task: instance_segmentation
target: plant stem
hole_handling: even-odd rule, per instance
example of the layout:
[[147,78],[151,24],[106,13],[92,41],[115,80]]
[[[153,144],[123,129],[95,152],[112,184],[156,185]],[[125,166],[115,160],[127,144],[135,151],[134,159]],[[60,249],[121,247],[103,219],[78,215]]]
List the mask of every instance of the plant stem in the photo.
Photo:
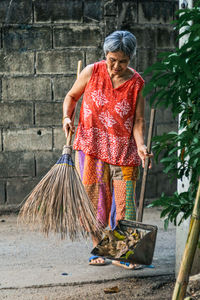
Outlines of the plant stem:
[[182,259],[180,268],[178,276],[176,282],[173,295],[171,300],[183,300],[185,296],[186,291],[189,277],[194,257],[198,242],[200,231],[200,178],[197,192],[195,202],[191,219],[190,224],[188,236],[184,252]]

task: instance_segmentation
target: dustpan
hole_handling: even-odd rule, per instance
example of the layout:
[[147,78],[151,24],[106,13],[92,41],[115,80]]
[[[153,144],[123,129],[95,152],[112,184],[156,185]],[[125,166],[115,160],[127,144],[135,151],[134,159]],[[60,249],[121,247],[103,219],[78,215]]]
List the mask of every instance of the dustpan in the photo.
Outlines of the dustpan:
[[[114,260],[133,263],[134,264],[151,265],[153,258],[154,251],[155,247],[157,231],[157,226],[145,224],[139,222],[127,220],[121,220],[116,227],[113,232],[115,233],[120,233],[121,237],[128,230],[135,230],[143,236],[139,240],[134,248],[131,247],[122,255],[120,257],[114,256],[100,252],[105,243],[111,243],[110,240],[105,241],[107,237],[105,236],[97,246],[90,252],[94,255],[102,256],[109,259]],[[120,238],[119,241],[120,243]]]
[[[126,235],[129,230],[134,236],[133,232],[137,233],[139,237],[134,247],[131,247],[124,253],[119,257],[119,255],[111,255],[108,253],[102,253],[102,247],[107,246],[105,247],[109,247],[109,243],[111,244],[113,243],[109,238],[105,236],[96,247],[92,250],[92,254],[104,257],[109,259],[132,263],[134,264],[151,265],[153,258],[154,251],[156,242],[157,230],[157,226],[148,224],[143,224],[142,221],[143,217],[144,201],[149,162],[150,158],[146,158],[142,181],[137,218],[137,221],[121,220],[113,231],[113,235],[115,235],[115,241],[117,245],[118,241],[116,239],[119,235],[119,240],[126,240],[130,237]],[[151,109],[150,123],[149,128],[147,144],[147,150],[149,154],[151,151],[151,143],[154,123],[155,115],[155,109]]]

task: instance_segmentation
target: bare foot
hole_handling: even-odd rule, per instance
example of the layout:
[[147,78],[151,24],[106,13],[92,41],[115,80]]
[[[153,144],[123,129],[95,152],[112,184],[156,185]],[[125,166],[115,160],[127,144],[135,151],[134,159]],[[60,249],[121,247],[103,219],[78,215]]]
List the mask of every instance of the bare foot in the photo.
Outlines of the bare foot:
[[137,270],[142,268],[142,266],[137,264],[132,264],[127,262],[117,261],[113,260],[112,263],[113,265],[121,267],[127,269],[133,270]]
[[89,265],[105,265],[105,259],[101,257],[95,256],[94,256],[90,258],[89,261]]

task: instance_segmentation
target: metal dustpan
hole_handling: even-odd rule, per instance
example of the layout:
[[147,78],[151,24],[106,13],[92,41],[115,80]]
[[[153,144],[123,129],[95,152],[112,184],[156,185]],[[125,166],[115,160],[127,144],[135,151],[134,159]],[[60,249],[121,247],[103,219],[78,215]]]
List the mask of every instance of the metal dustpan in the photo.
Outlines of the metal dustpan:
[[[114,243],[105,236],[97,246],[92,250],[92,254],[105,257],[109,259],[127,262],[130,262],[134,264],[138,264],[149,265],[152,263],[154,251],[156,240],[157,230],[157,226],[149,225],[138,222],[127,220],[121,220],[113,231],[115,235],[119,233],[120,237],[124,236],[125,239],[125,233],[128,230],[136,231],[138,233],[142,235],[142,236],[134,247],[130,247],[124,254],[120,256],[116,254],[111,256],[110,253],[102,252],[103,247],[109,247],[109,243],[112,244]],[[116,243],[121,242],[121,237],[118,241],[116,238]]]
[[[126,262],[130,262],[136,264],[150,265],[152,263],[155,246],[156,242],[157,230],[157,226],[142,223],[143,215],[144,204],[144,200],[146,185],[146,181],[148,173],[149,159],[150,158],[146,158],[142,181],[137,218],[137,221],[123,220],[120,221],[114,230],[109,232],[92,251],[92,254],[101,256],[109,259],[121,261]],[[147,150],[149,154],[151,151],[151,144],[155,114],[155,109],[151,109],[150,123],[149,128],[147,146]],[[121,244],[125,250],[120,256],[121,252],[117,250]],[[134,238],[132,236],[137,239],[133,243],[134,245],[130,246],[130,240]]]

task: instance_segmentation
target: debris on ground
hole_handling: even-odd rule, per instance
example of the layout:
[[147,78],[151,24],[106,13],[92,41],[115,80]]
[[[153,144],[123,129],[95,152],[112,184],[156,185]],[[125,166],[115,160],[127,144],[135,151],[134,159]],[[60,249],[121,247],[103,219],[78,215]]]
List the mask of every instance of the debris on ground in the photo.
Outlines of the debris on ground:
[[123,258],[123,256],[128,256],[132,254],[135,247],[145,234],[145,232],[140,231],[136,229],[129,228],[125,231],[115,230],[105,230],[103,239],[100,244],[98,244],[96,248],[98,251],[98,255],[116,258]]
[[114,287],[105,288],[104,291],[105,294],[117,293],[121,291],[120,290],[118,286],[112,286]]
[[[175,279],[174,276],[165,275],[167,276],[157,276],[145,278],[127,278],[98,283],[91,283],[75,285],[55,286],[43,287],[39,287],[11,289],[0,289],[0,299],[3,300],[62,300],[78,300],[82,299],[93,300],[111,300],[109,299],[118,300],[171,300],[172,295],[175,283]],[[109,289],[112,287],[118,287],[120,292],[114,293],[105,293],[104,289]]]
[[185,299],[189,300],[187,299],[195,300],[199,300],[200,298],[200,273],[192,276],[190,276],[189,281],[187,288],[187,295],[190,296]]

